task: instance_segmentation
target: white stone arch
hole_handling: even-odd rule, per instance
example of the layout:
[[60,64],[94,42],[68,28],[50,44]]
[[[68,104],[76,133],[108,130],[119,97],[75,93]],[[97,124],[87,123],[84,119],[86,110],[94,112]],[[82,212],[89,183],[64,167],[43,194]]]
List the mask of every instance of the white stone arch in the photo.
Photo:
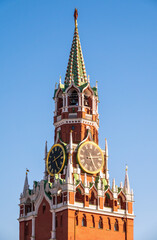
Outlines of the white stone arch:
[[72,88],[76,89],[80,94],[80,89],[73,83],[65,90],[65,94],[68,93],[71,88]]
[[63,89],[59,87],[56,92],[54,98],[57,98],[60,91],[61,91],[63,95]]
[[50,206],[50,209],[52,209],[52,199],[51,201],[45,193],[44,186],[42,182],[41,184],[41,188],[38,196],[35,202],[35,214],[39,213],[38,212],[38,210],[43,199],[44,197],[49,204]]

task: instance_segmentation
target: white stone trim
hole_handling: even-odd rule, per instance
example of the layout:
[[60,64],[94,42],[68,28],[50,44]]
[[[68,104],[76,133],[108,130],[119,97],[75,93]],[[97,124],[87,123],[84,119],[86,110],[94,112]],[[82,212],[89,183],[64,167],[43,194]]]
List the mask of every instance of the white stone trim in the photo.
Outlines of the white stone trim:
[[45,197],[45,198],[49,204],[50,205],[50,209],[52,209],[52,202],[47,196],[45,193],[44,186],[44,181],[41,181],[40,184],[40,192],[38,197],[35,203],[35,212],[37,215],[39,207],[44,197]]
[[84,207],[71,205],[67,205],[62,207],[59,209],[54,210],[57,212],[58,212],[69,209],[70,210],[78,210],[84,212],[84,211],[88,213],[93,213],[101,215],[107,215],[117,217],[126,217],[130,219],[134,219],[136,217],[132,214],[127,214],[127,215],[122,213],[116,212],[110,212],[110,208],[108,212],[105,207],[104,210],[100,209],[101,210],[88,208],[86,206],[86,208]]
[[94,121],[87,120],[82,118],[76,118],[72,119],[62,119],[61,121],[54,123],[54,125],[56,128],[63,125],[64,124],[70,124],[74,123],[73,124],[77,123],[81,123],[86,124],[92,126],[94,126],[97,130],[99,129],[98,124]]

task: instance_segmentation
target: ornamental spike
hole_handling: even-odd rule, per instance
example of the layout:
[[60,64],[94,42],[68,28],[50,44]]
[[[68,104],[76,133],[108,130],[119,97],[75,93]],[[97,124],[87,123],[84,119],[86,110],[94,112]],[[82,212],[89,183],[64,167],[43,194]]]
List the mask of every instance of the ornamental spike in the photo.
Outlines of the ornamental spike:
[[109,175],[108,170],[109,172],[108,167],[108,147],[107,140],[105,137],[105,158],[106,162],[105,160],[106,164],[106,168],[105,166],[106,172],[105,170],[106,179],[109,180]]
[[115,192],[116,192],[115,179],[114,177],[112,184],[112,191]]
[[124,188],[123,189],[126,194],[130,194],[130,187],[128,173],[128,167],[126,164],[125,175]]
[[44,178],[46,180],[47,180],[47,176],[48,176],[46,164],[47,158],[47,140],[45,143],[45,158],[44,156],[45,165]]
[[84,173],[84,186],[87,187],[88,186],[87,181],[87,175],[88,174]]
[[75,27],[77,27],[77,21],[78,15],[78,11],[75,7],[74,15]]
[[25,195],[27,190],[29,189],[28,178],[27,176],[29,171],[30,170],[26,169],[26,173],[24,185],[23,191],[23,195]]
[[61,84],[61,75],[59,79],[59,84]]

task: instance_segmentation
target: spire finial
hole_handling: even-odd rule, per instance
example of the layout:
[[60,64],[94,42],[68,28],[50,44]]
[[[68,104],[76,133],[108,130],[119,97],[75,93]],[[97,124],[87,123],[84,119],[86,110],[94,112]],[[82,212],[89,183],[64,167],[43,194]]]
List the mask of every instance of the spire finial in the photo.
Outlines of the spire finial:
[[77,26],[77,21],[78,15],[78,11],[75,7],[74,15],[75,25],[76,28]]
[[126,194],[130,194],[130,187],[128,173],[128,166],[126,165],[125,171],[125,175],[124,188],[123,189]]
[[128,165],[126,163],[126,168],[125,169],[127,173],[128,170]]
[[59,78],[59,84],[61,84],[61,75]]
[[26,175],[27,175],[29,171],[26,167]]

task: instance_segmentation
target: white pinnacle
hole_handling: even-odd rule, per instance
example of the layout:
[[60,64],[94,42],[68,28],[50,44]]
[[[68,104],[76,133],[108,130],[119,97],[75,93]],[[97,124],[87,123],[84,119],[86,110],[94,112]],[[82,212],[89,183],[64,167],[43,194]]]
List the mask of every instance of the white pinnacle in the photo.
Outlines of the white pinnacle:
[[126,194],[130,194],[130,187],[128,173],[128,166],[126,165],[125,175],[124,188],[123,189]]

